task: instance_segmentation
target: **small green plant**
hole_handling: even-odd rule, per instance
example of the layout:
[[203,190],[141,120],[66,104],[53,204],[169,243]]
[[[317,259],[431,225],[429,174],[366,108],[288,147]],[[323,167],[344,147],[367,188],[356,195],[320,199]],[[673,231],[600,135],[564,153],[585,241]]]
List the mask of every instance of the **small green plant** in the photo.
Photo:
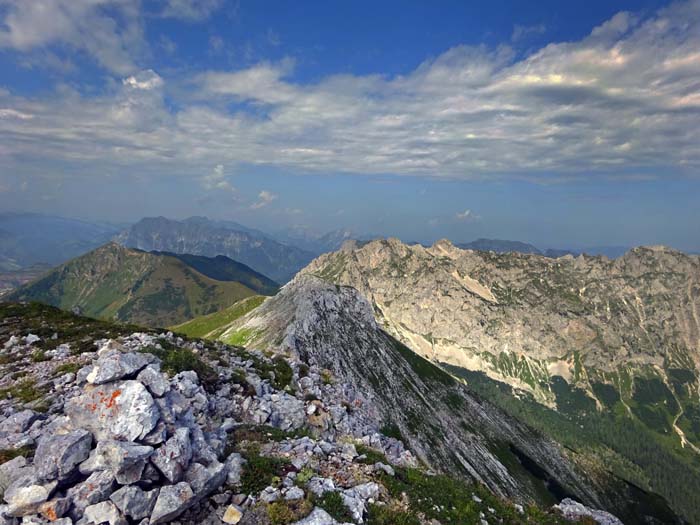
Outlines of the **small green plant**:
[[315,505],[322,508],[336,520],[340,522],[353,522],[351,513],[345,505],[342,497],[340,493],[336,491],[325,492],[324,495],[314,500]]
[[321,376],[322,381],[324,385],[328,385],[333,384],[333,375],[331,371],[327,369],[323,369],[320,374]]
[[152,354],[161,359],[163,370],[173,375],[185,371],[195,371],[206,390],[212,390],[218,382],[218,374],[199,356],[191,350],[184,348],[178,348],[171,345],[168,349],[163,348],[149,347],[145,348],[143,352]]
[[388,463],[386,456],[380,452],[375,449],[366,446],[362,444],[356,444],[356,450],[360,456],[366,456],[363,458],[357,460],[361,463],[366,464],[374,464],[378,462],[384,463]]
[[369,504],[367,524],[370,525],[420,525],[420,521],[416,515],[412,513],[385,505]]
[[295,481],[298,486],[303,486],[307,484],[316,474],[314,470],[308,467],[304,467],[296,476]]
[[42,397],[45,392],[45,388],[41,388],[37,387],[36,382],[32,379],[24,379],[19,381],[13,386],[1,389],[0,390],[0,397],[5,397],[9,396],[22,402],[23,403],[29,403]]
[[262,456],[254,450],[244,454],[246,461],[241,477],[241,490],[245,493],[250,494],[254,494],[258,493],[274,482],[275,478],[279,478],[290,466],[289,460],[282,458]]
[[44,350],[37,350],[32,354],[31,358],[32,362],[38,363],[39,362],[44,362],[50,360],[51,358],[52,357],[48,356]]
[[290,385],[293,378],[293,369],[282,356],[275,356],[272,361],[272,372],[274,373],[274,377],[272,384],[276,389],[281,390]]
[[403,437],[399,427],[393,423],[388,423],[381,427],[380,432],[386,436],[394,438],[398,440],[403,441]]
[[27,458],[31,457],[34,453],[36,447],[30,446],[26,446],[16,449],[8,449],[0,450],[0,465],[15,458],[21,456]]
[[80,370],[81,366],[79,363],[65,363],[58,366],[54,369],[54,376],[60,376],[69,373],[76,373]]
[[267,505],[267,512],[271,525],[286,525],[300,520],[308,516],[313,509],[313,504],[308,500],[302,499],[294,501],[279,501]]

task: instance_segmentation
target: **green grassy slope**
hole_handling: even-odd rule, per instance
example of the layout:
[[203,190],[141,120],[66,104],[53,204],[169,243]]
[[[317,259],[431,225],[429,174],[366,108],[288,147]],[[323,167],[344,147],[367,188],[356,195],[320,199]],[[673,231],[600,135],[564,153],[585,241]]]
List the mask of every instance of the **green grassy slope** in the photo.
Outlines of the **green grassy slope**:
[[[218,311],[244,298],[275,290],[254,271],[245,279],[251,286],[232,279],[245,270],[234,262],[230,271],[226,268],[228,260],[220,260],[208,266],[217,269],[218,275],[230,277],[224,280],[213,279],[190,266],[178,257],[129,249],[110,243],[63,265],[42,278],[19,289],[10,295],[6,300],[39,301],[68,310],[75,310],[92,317],[130,322],[146,326],[169,326]],[[206,258],[199,258],[197,266],[207,267]],[[252,284],[259,281],[260,288]]]
[[218,339],[232,322],[258,307],[267,298],[260,295],[256,295],[241,300],[237,302],[225,309],[205,316],[201,316],[181,324],[170,327],[175,331],[191,337],[214,339]]
[[152,252],[177,258],[189,266],[204,275],[218,281],[236,281],[256,291],[262,295],[273,295],[278,291],[279,286],[276,282],[246,265],[222,255],[214,257],[209,257],[187,254],[178,254],[163,252]]

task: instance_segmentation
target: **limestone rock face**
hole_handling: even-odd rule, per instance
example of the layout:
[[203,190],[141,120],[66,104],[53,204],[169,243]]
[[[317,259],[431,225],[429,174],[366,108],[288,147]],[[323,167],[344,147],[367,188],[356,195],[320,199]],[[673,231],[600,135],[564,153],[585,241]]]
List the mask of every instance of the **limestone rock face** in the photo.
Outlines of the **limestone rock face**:
[[601,373],[614,371],[620,366],[663,366],[666,361],[678,365],[689,360],[700,364],[700,301],[700,258],[669,249],[639,247],[615,260],[590,256],[551,258],[538,255],[461,250],[444,239],[427,248],[390,239],[346,247],[343,251],[320,256],[300,273],[319,275],[331,282],[355,287],[369,300],[378,323],[415,352],[431,360],[482,372],[534,393],[542,402],[551,402],[550,388],[539,385],[557,374],[568,381],[577,380],[575,367],[583,365]]
[[74,427],[86,429],[92,432],[98,440],[108,439],[132,441],[142,439],[154,429],[159,419],[159,410],[151,395],[142,383],[132,380],[128,380],[115,383],[86,387],[84,394],[70,400],[66,408],[66,412]]
[[[308,277],[291,283],[279,296],[265,301],[275,308],[263,311],[267,325],[282,330],[268,334],[278,354],[183,338],[171,333],[122,333],[116,340],[86,339],[84,326],[79,325],[77,340],[69,337],[76,318],[60,325],[61,343],[44,362],[31,359],[35,350],[19,336],[30,331],[14,325],[21,316],[14,314],[0,321],[0,346],[36,383],[42,414],[24,413],[29,403],[14,397],[0,397],[0,424],[10,432],[0,437],[40,445],[32,459],[30,448],[10,453],[29,453],[0,466],[0,482],[8,484],[0,510],[0,525],[45,524],[47,519],[59,525],[157,525],[162,523],[241,524],[271,523],[273,513],[294,514],[301,524],[337,523],[320,507],[309,514],[308,497],[333,492],[357,523],[365,523],[372,504],[406,505],[387,490],[389,475],[404,480],[410,467],[429,477],[421,462],[436,471],[449,471],[450,464],[460,476],[477,478],[496,493],[525,503],[531,501],[528,485],[506,467],[489,447],[516,446],[566,489],[591,508],[597,508],[597,485],[588,485],[555,444],[536,435],[483,400],[474,399],[462,385],[428,363],[418,362],[377,326],[368,302],[357,291]],[[495,524],[513,513],[506,502],[498,511],[480,507]],[[65,315],[52,310],[41,322],[42,333],[51,333],[51,323]],[[8,388],[11,376],[0,361],[0,388]],[[164,361],[130,356],[150,351],[165,356]],[[260,317],[247,316],[242,322],[262,325]],[[271,475],[265,486],[250,487]],[[110,337],[121,327],[109,325]],[[75,367],[80,373],[57,373]],[[419,525],[433,525],[421,516]],[[72,344],[87,352],[75,353]],[[173,360],[166,352],[178,352]],[[421,425],[408,426],[409,419]]]

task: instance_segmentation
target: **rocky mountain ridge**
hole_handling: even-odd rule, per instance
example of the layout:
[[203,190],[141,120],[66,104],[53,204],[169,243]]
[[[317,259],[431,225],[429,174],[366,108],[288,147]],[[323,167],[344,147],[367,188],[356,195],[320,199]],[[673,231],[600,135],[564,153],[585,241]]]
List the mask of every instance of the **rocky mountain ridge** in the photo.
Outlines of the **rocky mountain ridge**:
[[394,239],[359,245],[349,243],[337,253],[321,256],[302,271],[358,288],[371,301],[378,321],[418,353],[436,361],[482,370],[500,379],[519,381],[517,386],[534,391],[546,399],[550,393],[537,383],[556,374],[570,381],[587,381],[580,367],[589,367],[605,373],[616,371],[618,364],[657,367],[678,362],[696,367],[700,362],[700,258],[661,247],[636,248],[615,262],[602,257],[567,256],[554,260],[534,255],[493,253],[458,249],[446,240],[427,248],[406,245]]
[[57,265],[78,256],[103,244],[119,230],[110,224],[93,223],[80,220],[33,213],[0,213],[0,271],[18,270],[38,264]]
[[[316,275],[331,283],[356,287],[370,302],[377,322],[414,351],[443,366],[489,395],[498,395],[501,404],[547,432],[562,424],[558,439],[568,439],[577,428],[590,428],[587,448],[600,446],[603,439],[605,451],[592,450],[611,464],[620,464],[618,475],[631,476],[639,486],[656,487],[692,515],[696,506],[687,484],[699,479],[700,429],[700,388],[698,368],[700,360],[700,258],[662,247],[637,247],[614,261],[604,257],[570,256],[552,259],[537,255],[462,250],[443,240],[430,247],[408,246],[395,239],[364,244],[348,243],[340,251],[317,258],[302,273]],[[617,439],[633,424],[639,444]],[[649,453],[662,458],[661,450],[669,451],[667,458],[656,465],[649,461]],[[487,382],[489,378],[508,385],[507,390]],[[678,481],[686,472],[690,477],[684,482]]]
[[22,523],[72,525],[107,524],[112,525],[178,523],[265,525],[334,525],[348,523],[424,525],[471,522],[554,524],[585,519],[604,524],[620,525],[615,517],[566,499],[548,512],[502,500],[480,485],[464,485],[424,471],[399,439],[380,433],[365,395],[320,367],[291,356],[270,358],[259,352],[180,338],[170,333],[134,332],[128,327],[77,317],[46,306],[4,304],[1,308],[0,337],[3,373],[0,380],[0,491],[6,504],[0,506],[0,523],[7,525]]
[[300,274],[275,296],[232,323],[220,339],[233,338],[245,344],[277,352],[290,352],[305,361],[330,370],[343,384],[352,385],[356,391],[365,393],[378,421],[397,432],[421,461],[439,470],[477,480],[499,494],[512,498],[556,498],[569,492],[590,505],[612,508],[630,517],[645,513],[632,502],[640,496],[627,484],[611,477],[602,469],[592,474],[580,465],[576,458],[474,394],[445,372],[416,355],[381,329],[375,321],[370,304],[354,288],[332,284],[312,275]]

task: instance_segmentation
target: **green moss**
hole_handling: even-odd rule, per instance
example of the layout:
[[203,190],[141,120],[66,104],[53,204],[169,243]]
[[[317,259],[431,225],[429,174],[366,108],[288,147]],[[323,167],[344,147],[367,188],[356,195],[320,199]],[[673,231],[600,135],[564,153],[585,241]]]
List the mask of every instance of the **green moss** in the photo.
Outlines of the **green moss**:
[[290,385],[293,378],[293,369],[282,356],[276,356],[272,361],[272,370],[273,374],[272,385],[279,390],[283,390]]
[[388,423],[381,427],[380,432],[386,436],[394,438],[398,440],[403,441],[403,437],[400,429],[397,425],[393,423]]
[[301,471],[299,471],[295,479],[295,483],[299,486],[305,486],[310,480],[312,478],[316,475],[316,472],[312,469],[308,467],[304,467]]
[[44,362],[52,359],[51,358],[51,357],[47,355],[45,351],[43,350],[37,350],[32,354],[31,358],[32,362],[38,363],[39,362]]
[[15,458],[21,456],[27,458],[31,457],[34,453],[36,447],[30,446],[26,446],[16,449],[10,449],[0,450],[0,465]]
[[54,370],[54,375],[58,376],[63,375],[69,373],[76,373],[81,369],[81,364],[74,362],[64,363],[57,366]]
[[286,431],[266,425],[239,425],[229,435],[226,454],[238,451],[245,451],[250,446],[244,446],[249,444],[257,445],[272,442],[280,442],[289,439],[296,439],[310,435],[309,430],[304,428],[290,431]]

